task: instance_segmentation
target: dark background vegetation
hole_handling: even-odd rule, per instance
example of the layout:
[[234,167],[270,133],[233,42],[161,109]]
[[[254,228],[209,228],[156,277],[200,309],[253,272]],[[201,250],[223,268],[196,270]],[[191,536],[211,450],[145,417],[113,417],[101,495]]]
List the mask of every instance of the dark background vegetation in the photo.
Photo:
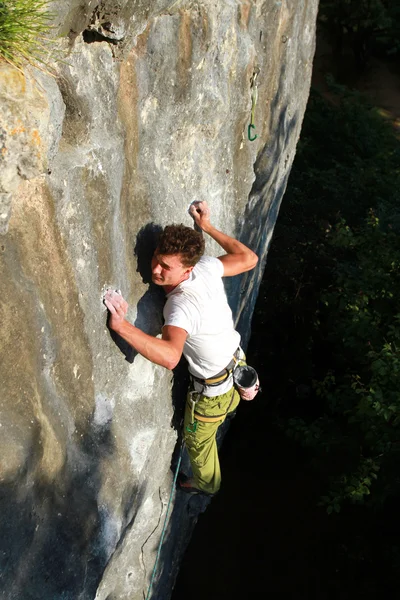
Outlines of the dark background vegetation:
[[400,87],[400,2],[377,0],[321,0],[314,80],[296,157],[274,235],[254,317],[248,357],[261,375],[264,393],[253,403],[243,403],[221,450],[223,488],[197,526],[179,577],[173,598],[218,600],[257,597],[318,599],[397,598],[400,545],[399,503],[400,489],[400,213],[400,149],[399,134],[400,98],[391,90],[377,107],[370,80],[367,95],[353,89],[366,89],[366,78],[385,72]]

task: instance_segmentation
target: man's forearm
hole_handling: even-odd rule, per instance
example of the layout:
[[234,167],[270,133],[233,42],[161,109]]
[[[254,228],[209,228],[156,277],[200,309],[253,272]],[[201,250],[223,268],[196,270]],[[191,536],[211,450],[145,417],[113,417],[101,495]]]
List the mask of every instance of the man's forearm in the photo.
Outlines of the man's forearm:
[[224,265],[224,274],[228,276],[248,271],[254,268],[258,261],[257,255],[245,245],[237,240],[220,231],[210,224],[207,224],[203,229],[204,232],[208,234],[226,251],[227,255],[220,258]]
[[119,335],[144,357],[152,362],[172,370],[179,360],[180,356],[178,356],[176,351],[167,341],[148,335],[133,325],[126,319],[119,324],[117,328],[112,329]]
[[213,226],[210,224],[203,228],[203,231],[209,235],[229,254],[250,254],[256,256],[253,251],[246,246],[242,243],[235,239],[220,231]]
[[258,259],[257,255],[245,245],[233,238],[215,228],[211,223],[210,218],[210,210],[206,201],[197,201],[190,204],[189,212],[202,231],[208,234],[224,249],[227,254],[218,258],[224,263],[224,276],[230,276],[239,274],[252,269],[256,266]]

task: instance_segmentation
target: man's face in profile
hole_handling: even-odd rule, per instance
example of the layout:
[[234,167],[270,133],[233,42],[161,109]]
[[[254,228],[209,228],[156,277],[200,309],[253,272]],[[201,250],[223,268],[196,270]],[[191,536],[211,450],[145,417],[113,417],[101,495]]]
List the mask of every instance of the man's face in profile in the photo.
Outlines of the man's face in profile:
[[154,284],[162,286],[175,287],[180,283],[188,278],[193,268],[182,265],[181,254],[162,255],[158,253],[158,249],[156,249],[151,262],[152,274],[152,280]]

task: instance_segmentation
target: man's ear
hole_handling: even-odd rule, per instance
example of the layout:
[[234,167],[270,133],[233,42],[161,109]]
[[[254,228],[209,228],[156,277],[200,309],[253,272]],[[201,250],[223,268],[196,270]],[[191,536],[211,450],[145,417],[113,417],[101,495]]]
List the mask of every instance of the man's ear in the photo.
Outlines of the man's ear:
[[194,266],[191,266],[186,268],[184,273],[187,278],[188,278],[190,274],[194,268]]

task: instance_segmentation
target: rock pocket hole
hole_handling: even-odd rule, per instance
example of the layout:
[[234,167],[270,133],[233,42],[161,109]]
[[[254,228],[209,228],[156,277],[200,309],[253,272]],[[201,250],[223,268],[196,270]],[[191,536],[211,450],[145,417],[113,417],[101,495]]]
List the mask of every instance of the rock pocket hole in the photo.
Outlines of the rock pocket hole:
[[97,31],[95,30],[87,29],[83,31],[83,38],[84,42],[89,44],[91,43],[102,42],[106,42],[114,45],[118,45],[118,41],[114,39],[112,39],[103,35]]

